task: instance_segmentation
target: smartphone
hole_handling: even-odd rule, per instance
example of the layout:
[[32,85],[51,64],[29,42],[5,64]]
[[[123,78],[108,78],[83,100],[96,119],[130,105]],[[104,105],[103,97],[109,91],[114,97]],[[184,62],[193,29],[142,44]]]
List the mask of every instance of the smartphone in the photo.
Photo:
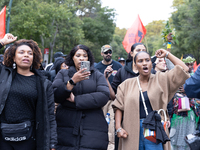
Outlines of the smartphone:
[[[82,61],[81,64],[81,69],[86,68],[88,68],[83,72],[90,71],[90,61]],[[89,79],[89,75],[88,77],[85,78],[88,79]]]

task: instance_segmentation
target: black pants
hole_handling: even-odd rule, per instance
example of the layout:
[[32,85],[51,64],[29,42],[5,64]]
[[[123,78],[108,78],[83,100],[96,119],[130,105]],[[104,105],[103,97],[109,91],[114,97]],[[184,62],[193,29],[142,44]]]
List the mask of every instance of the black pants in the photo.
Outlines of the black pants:
[[14,142],[6,141],[2,138],[1,132],[0,134],[0,150],[34,150],[36,149],[36,145],[35,138],[36,137],[32,136],[27,140],[18,142]]

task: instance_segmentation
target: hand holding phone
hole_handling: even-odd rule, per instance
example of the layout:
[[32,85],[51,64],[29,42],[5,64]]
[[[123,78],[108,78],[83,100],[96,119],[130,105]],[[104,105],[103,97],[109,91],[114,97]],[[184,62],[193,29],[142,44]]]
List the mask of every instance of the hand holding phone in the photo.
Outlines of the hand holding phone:
[[[85,68],[87,69],[83,72],[89,72],[90,70],[90,61],[82,61],[81,64],[81,69]],[[87,76],[86,79],[89,79],[89,76]]]

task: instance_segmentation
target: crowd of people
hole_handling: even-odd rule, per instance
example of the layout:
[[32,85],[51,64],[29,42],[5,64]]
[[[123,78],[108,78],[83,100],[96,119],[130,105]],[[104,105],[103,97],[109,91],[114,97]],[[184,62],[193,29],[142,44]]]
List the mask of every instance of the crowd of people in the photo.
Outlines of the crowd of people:
[[[66,56],[61,52],[54,53],[54,63],[48,64],[42,60],[42,54],[40,49],[34,40],[18,39],[8,32],[0,42],[0,49],[9,44],[9,47],[5,48],[0,60],[0,150],[91,150],[191,150],[184,138],[189,134],[193,134],[200,129],[199,123],[200,107],[200,66],[194,74],[193,69],[195,59],[193,55],[184,55],[182,60],[170,53],[170,49],[158,49],[153,57],[148,53],[144,44],[140,43],[133,44],[129,54],[127,60],[122,57],[116,61],[112,59],[113,48],[109,45],[102,45],[100,52],[103,60],[96,64],[91,50],[85,45],[76,45]],[[166,136],[161,141],[156,127],[156,143],[149,140],[143,134],[146,129],[145,123],[147,122],[150,116],[156,117],[157,113],[161,108],[166,113],[160,113],[158,120],[164,119],[167,113],[166,128],[159,126]],[[82,62],[86,62],[89,64],[88,68],[82,68]]]

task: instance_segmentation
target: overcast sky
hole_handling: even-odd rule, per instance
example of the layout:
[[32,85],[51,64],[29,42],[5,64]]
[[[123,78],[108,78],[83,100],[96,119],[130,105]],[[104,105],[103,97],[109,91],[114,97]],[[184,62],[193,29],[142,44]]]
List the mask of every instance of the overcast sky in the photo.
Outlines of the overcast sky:
[[131,27],[137,16],[139,14],[140,17],[144,25],[146,25],[151,22],[155,20],[169,20],[167,19],[171,16],[170,13],[173,12],[173,9],[171,8],[173,0],[101,0],[102,2],[102,7],[109,6],[109,8],[113,8],[115,9],[117,14],[118,14],[116,17],[116,23],[117,27],[123,28],[127,28]]

